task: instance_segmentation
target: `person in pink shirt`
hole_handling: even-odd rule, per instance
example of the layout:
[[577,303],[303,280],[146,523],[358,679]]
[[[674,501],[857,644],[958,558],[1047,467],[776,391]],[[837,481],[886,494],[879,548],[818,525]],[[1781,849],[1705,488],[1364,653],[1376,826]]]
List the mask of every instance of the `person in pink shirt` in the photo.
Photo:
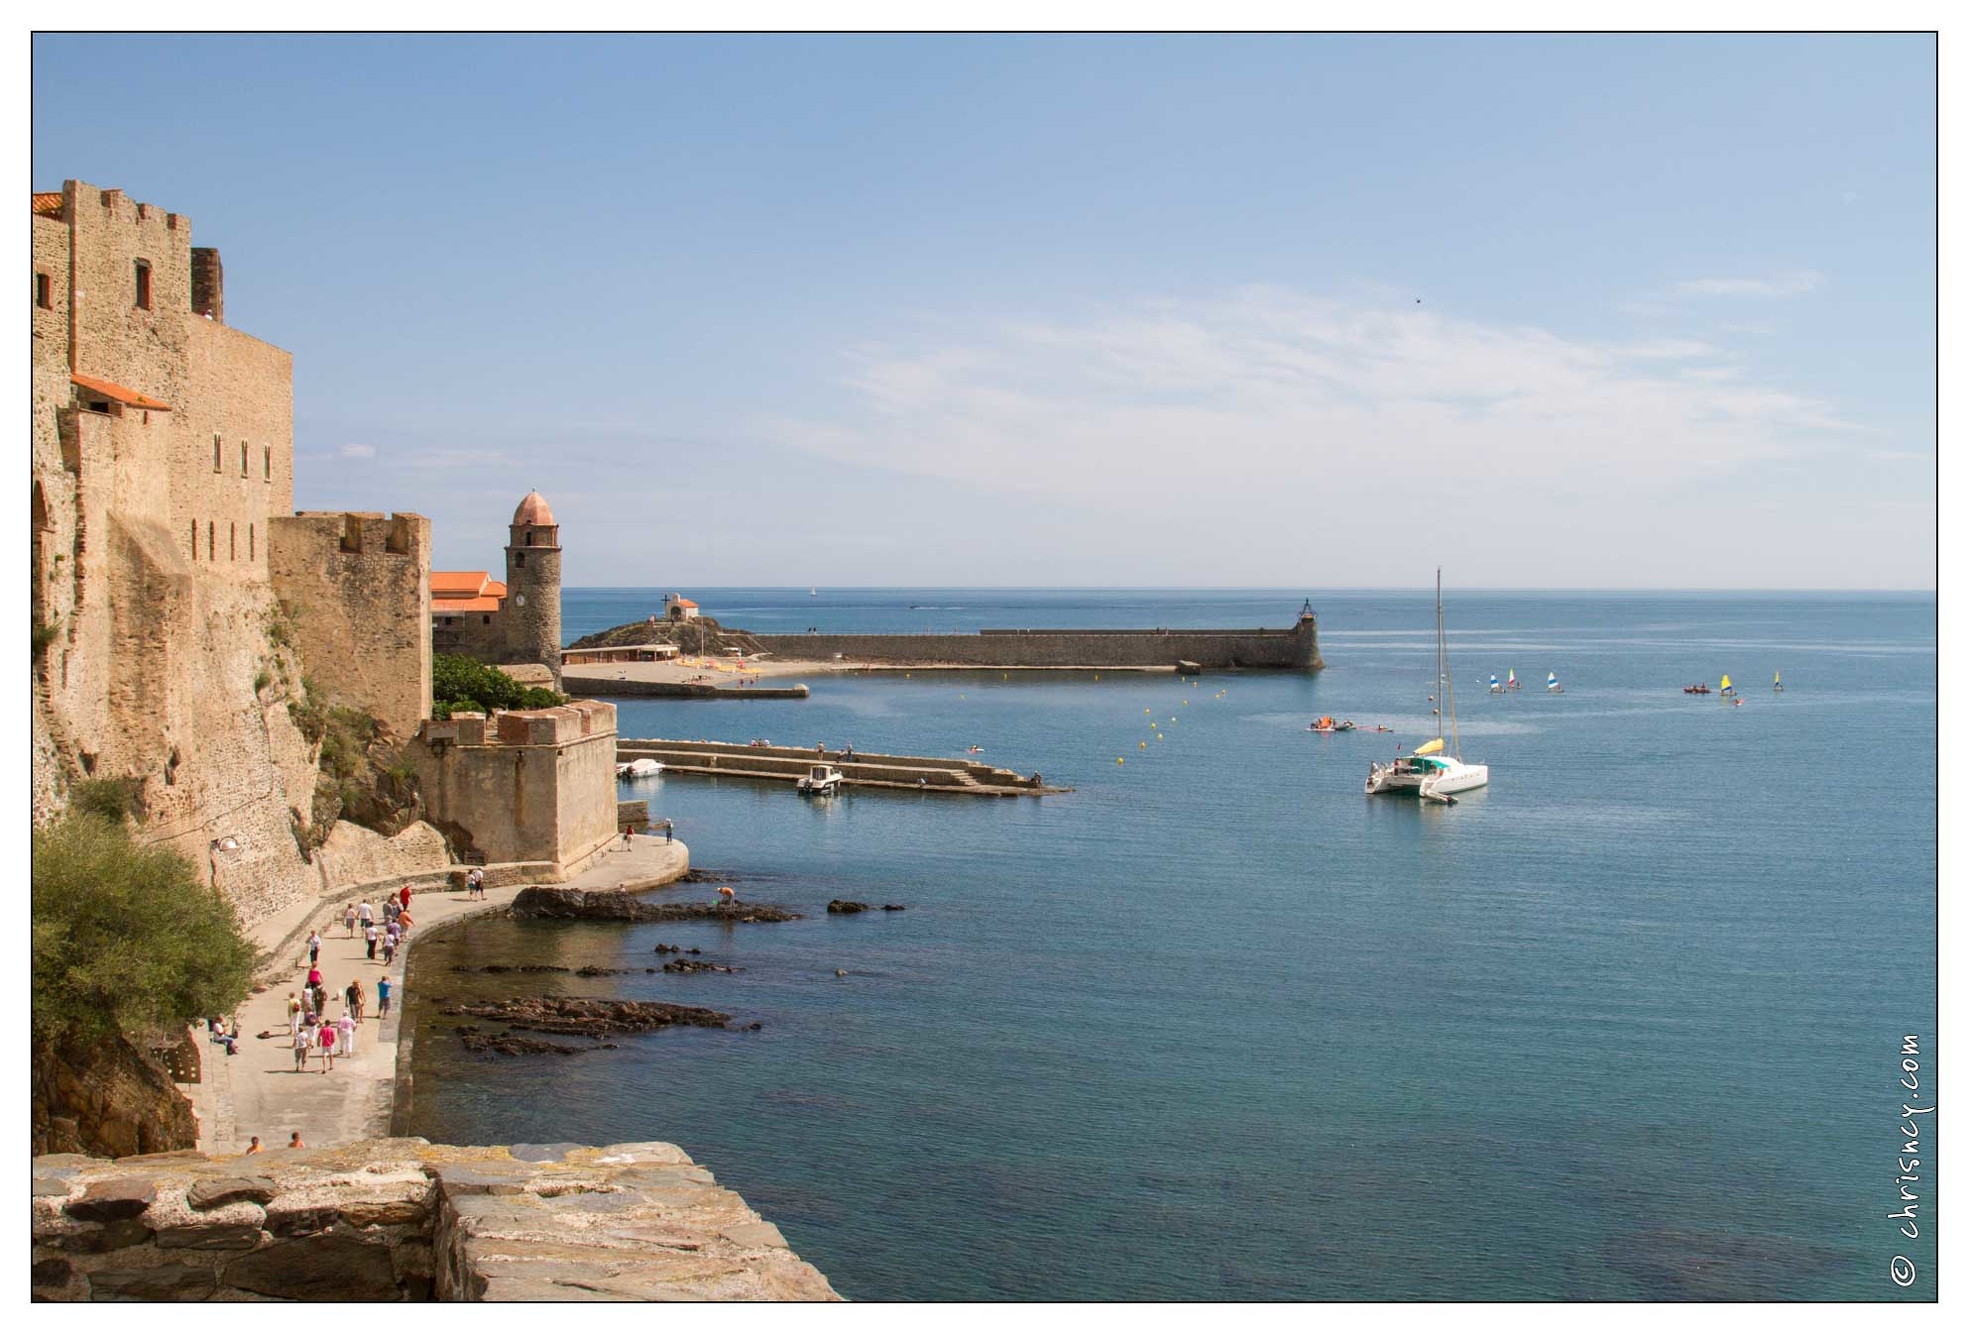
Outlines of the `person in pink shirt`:
[[318,1045],[323,1061],[323,1074],[333,1069],[334,1050],[338,1036],[337,1030],[333,1023],[323,1020],[318,1032]]

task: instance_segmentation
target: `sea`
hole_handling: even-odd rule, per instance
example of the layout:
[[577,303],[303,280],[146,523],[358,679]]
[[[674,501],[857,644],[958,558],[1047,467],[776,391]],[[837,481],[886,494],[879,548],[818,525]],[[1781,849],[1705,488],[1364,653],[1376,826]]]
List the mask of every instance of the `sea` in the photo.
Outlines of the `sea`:
[[[484,920],[432,936],[409,961],[416,1096],[404,1132],[455,1143],[674,1141],[739,1192],[847,1297],[863,1300],[1933,1299],[1932,1113],[1935,1067],[1937,638],[1933,594],[1494,592],[1444,593],[1458,746],[1492,781],[1448,807],[1363,795],[1368,764],[1433,737],[1434,590],[1314,592],[1325,670],[1317,674],[955,673],[813,674],[805,701],[619,700],[620,734],[978,757],[1073,789],[1047,798],[986,799],[869,791],[804,801],[787,786],[679,775],[627,784],[717,878],[656,896],[708,900],[717,884],[806,915],[786,924],[553,925]],[[985,627],[1288,627],[1304,590],[697,589],[707,614],[754,631],[970,631]],[[524,990],[710,1005],[760,1029],[661,1031],[572,1056],[495,1057],[464,1052],[443,1001]],[[660,590],[567,589],[566,638],[657,613]],[[630,968],[622,977],[468,974],[454,969],[525,961]],[[665,975],[657,944],[676,944],[741,972]],[[1743,703],[1682,691],[1729,674]],[[1359,723],[1349,735],[1308,731],[1322,713]],[[825,912],[836,897],[876,905],[858,916]],[[1910,1118],[1929,1152],[1904,1153]],[[1488,693],[1514,670],[1522,690]]]

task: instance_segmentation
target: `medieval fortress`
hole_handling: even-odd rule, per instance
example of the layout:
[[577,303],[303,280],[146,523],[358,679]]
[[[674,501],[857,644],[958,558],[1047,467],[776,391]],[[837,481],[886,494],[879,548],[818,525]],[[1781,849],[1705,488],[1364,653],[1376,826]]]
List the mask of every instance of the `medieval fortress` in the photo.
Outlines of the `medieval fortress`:
[[[558,879],[588,861],[615,834],[614,708],[594,702],[474,723],[431,725],[433,645],[560,680],[559,531],[545,500],[531,493],[512,517],[505,584],[478,598],[433,600],[430,521],[416,514],[293,512],[292,355],[226,324],[220,254],[193,244],[189,219],[75,180],[32,197],[34,303],[32,328],[33,808],[37,822],[61,811],[76,780],[124,779],[141,809],[141,839],[170,846],[209,871],[251,924],[324,894],[370,882],[439,872],[461,857],[523,864],[530,876]],[[429,819],[390,837],[344,822],[315,827],[320,756],[297,717],[333,704],[362,711],[416,771]]]

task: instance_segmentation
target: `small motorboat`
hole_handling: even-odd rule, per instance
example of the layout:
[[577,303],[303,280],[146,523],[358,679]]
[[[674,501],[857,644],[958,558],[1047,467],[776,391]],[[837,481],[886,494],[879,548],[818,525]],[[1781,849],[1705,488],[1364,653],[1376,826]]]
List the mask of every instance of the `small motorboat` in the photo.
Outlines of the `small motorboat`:
[[843,774],[832,765],[817,764],[810,766],[809,772],[796,781],[796,789],[802,796],[832,796],[838,792],[844,779]]
[[618,779],[637,779],[656,776],[662,772],[663,766],[661,762],[650,758],[640,758],[619,764],[615,768]]
[[1712,693],[1710,687],[1705,683],[1701,683],[1696,685],[1686,686],[1683,689],[1685,694],[1700,695],[1707,695]]

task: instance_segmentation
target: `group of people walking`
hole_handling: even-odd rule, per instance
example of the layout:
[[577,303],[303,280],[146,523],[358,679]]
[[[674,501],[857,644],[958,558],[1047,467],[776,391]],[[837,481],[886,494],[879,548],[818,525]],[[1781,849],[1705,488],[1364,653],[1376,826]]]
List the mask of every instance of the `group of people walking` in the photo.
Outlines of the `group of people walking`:
[[[320,967],[321,932],[312,930],[307,941],[308,965],[305,985],[296,993],[291,991],[286,1008],[296,1071],[304,1073],[317,1058],[322,1072],[332,1071],[335,1058],[354,1056],[359,1027],[365,1018],[370,997],[359,978],[352,979],[340,994],[344,1009],[338,1017],[329,1018],[329,997]],[[412,892],[407,884],[397,894],[383,898],[381,909],[367,901],[346,905],[341,917],[349,939],[360,929],[367,945],[367,958],[375,961],[380,944],[383,964],[390,964],[413,922],[409,908]],[[378,1021],[389,1014],[394,989],[387,972],[375,982]]]
[[[367,959],[376,960],[380,946],[383,961],[387,964],[393,961],[396,952],[414,922],[409,910],[411,888],[405,884],[398,895],[384,897],[380,910],[365,899],[359,904],[352,903],[345,906],[342,917],[348,937],[353,939],[359,932],[367,943]],[[318,945],[318,935],[311,938],[311,960]]]

